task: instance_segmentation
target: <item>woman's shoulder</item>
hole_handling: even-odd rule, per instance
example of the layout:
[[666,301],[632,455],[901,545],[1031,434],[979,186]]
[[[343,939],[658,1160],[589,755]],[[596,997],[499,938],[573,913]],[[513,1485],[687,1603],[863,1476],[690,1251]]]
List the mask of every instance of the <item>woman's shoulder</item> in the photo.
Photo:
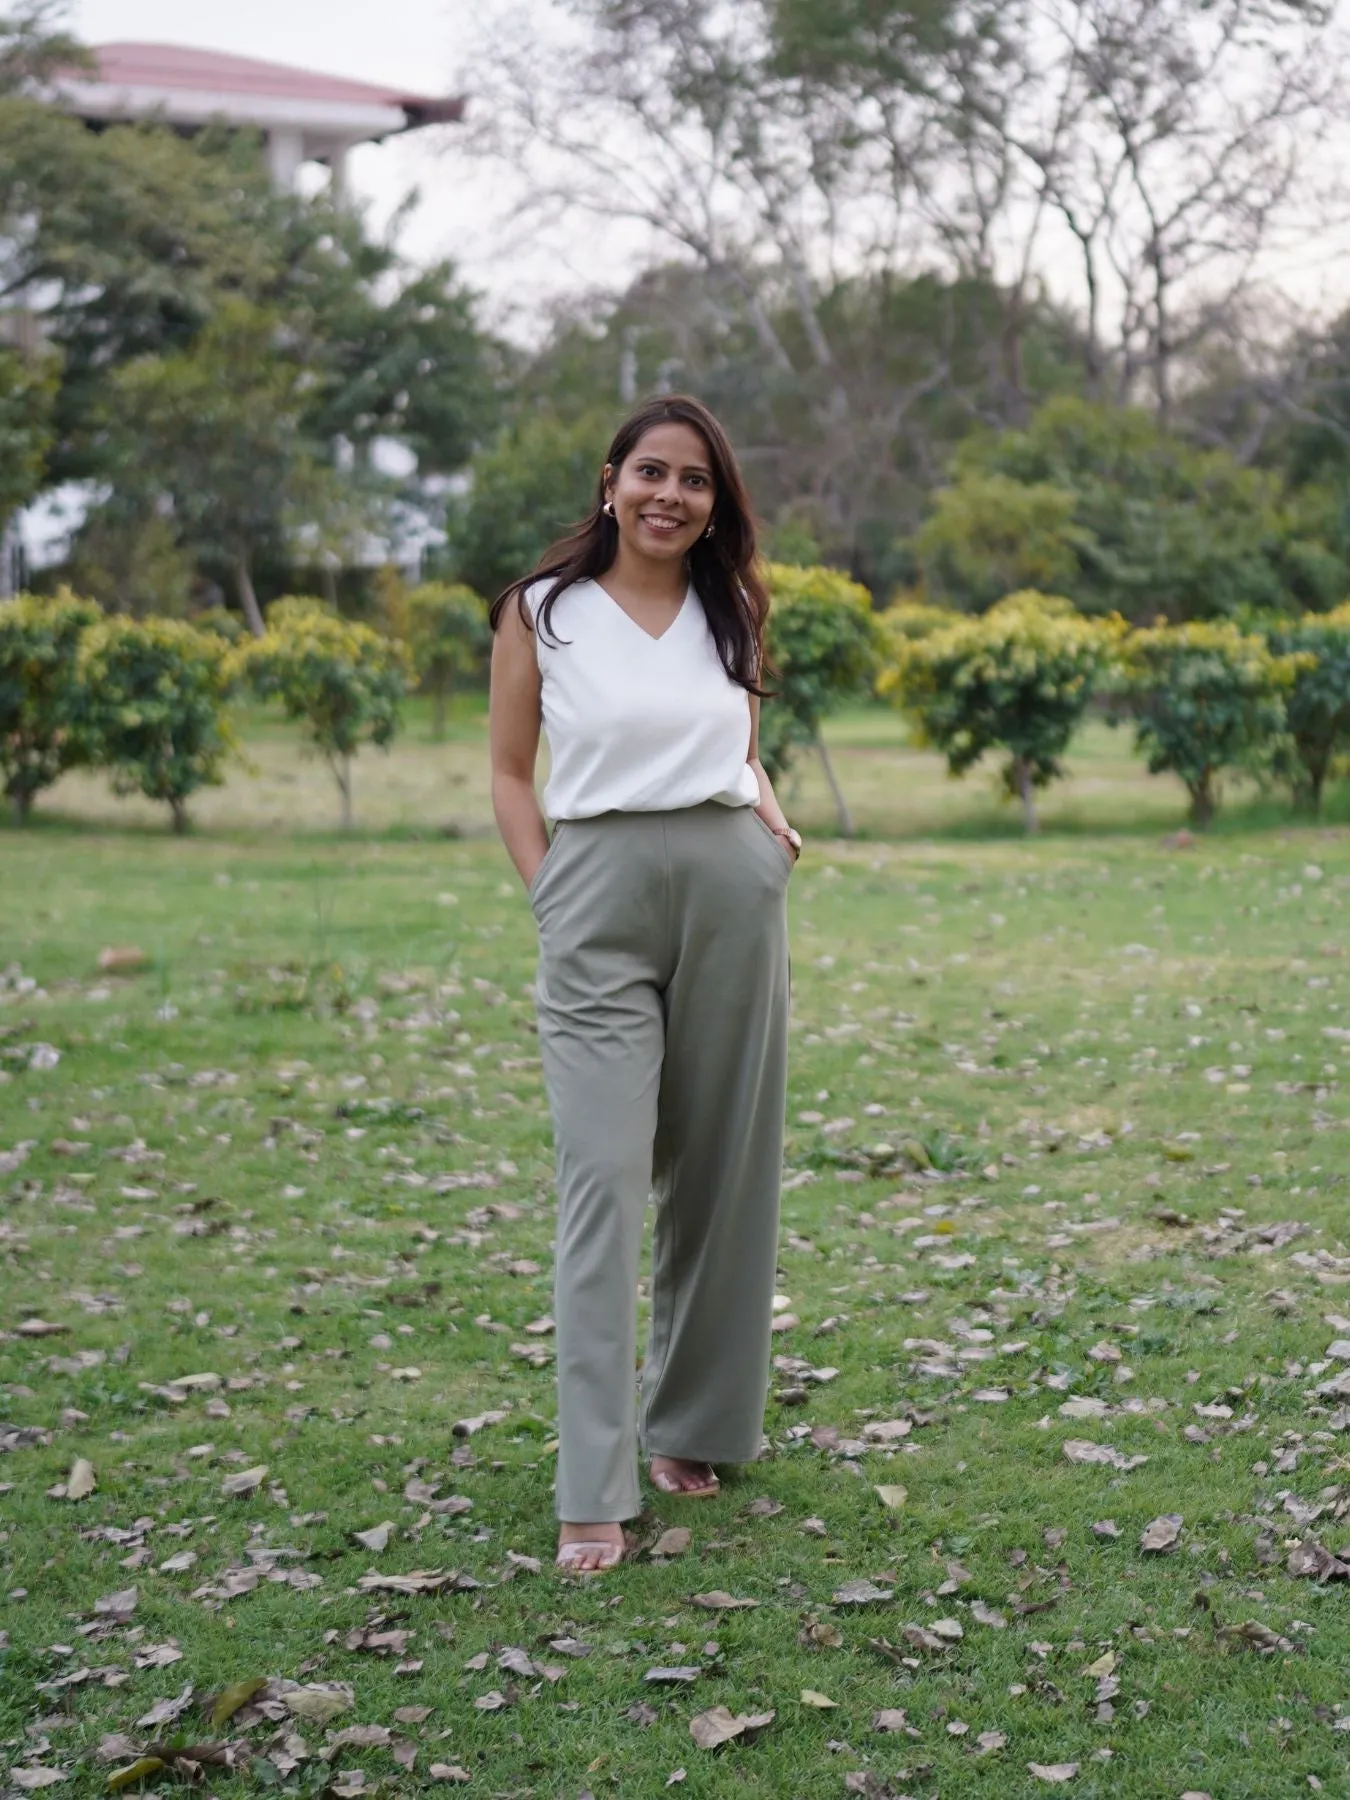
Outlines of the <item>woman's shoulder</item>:
[[573,581],[558,588],[556,577],[543,577],[531,581],[522,591],[524,600],[532,619],[537,619],[539,611],[550,594],[556,590],[555,607],[560,604],[581,594],[593,584],[585,579]]

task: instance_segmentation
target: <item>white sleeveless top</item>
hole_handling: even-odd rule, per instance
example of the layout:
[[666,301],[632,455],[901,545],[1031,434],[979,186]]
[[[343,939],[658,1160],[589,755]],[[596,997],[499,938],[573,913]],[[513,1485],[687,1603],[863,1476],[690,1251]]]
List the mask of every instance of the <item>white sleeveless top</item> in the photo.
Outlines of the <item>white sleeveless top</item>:
[[[561,591],[552,612],[552,644],[534,632],[542,686],[542,718],[551,753],[551,772],[543,795],[545,811],[553,820],[586,818],[610,811],[643,812],[681,809],[712,801],[733,807],[759,804],[757,777],[748,764],[750,717],[748,693],[727,678],[700,601],[691,585],[678,616],[658,640],[642,629],[596,581],[585,579]],[[527,604],[535,621],[550,584],[540,581],[526,593]]]

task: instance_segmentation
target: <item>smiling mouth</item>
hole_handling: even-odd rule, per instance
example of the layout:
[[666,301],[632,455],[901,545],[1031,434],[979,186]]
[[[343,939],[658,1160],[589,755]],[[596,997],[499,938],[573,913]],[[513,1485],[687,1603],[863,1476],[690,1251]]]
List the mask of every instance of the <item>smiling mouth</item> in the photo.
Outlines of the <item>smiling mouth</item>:
[[683,521],[668,517],[657,515],[640,515],[643,523],[651,530],[659,535],[671,535],[683,528]]

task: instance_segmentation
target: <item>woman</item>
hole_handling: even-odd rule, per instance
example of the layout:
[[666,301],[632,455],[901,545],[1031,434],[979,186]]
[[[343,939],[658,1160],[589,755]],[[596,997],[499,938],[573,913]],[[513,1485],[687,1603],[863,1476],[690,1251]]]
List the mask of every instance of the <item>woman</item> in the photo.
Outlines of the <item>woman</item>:
[[[635,1292],[646,1198],[655,1189],[651,1331],[643,1367],[640,1433],[653,1485],[664,1494],[706,1498],[718,1492],[714,1463],[753,1460],[759,1452],[767,1383],[785,1098],[788,985],[786,886],[802,842],[782,815],[756,749],[766,607],[746,489],[723,429],[699,401],[672,396],[646,404],[616,434],[589,518],[494,603],[491,702],[492,801],[503,841],[527,889],[540,934],[537,1018],[557,1156],[556,1267],[559,1565],[587,1573],[614,1567],[624,1553],[622,1522],[640,1511],[634,1414]],[[553,761],[543,801],[556,826],[551,843],[533,786],[541,722]]]

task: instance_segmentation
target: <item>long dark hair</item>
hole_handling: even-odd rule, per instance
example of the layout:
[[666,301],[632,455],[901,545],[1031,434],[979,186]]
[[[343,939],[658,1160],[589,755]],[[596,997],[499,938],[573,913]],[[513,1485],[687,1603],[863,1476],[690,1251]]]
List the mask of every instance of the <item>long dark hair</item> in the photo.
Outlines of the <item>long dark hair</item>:
[[[714,483],[713,536],[699,538],[688,555],[689,572],[728,678],[751,693],[764,696],[758,681],[765,667],[762,639],[770,599],[759,567],[755,528],[748,494],[727,434],[709,409],[696,398],[676,395],[656,397],[635,411],[616,432],[606,462],[616,473],[647,431],[666,423],[686,424],[700,435],[708,451]],[[495,632],[509,604],[516,604],[525,623],[539,631],[545,642],[561,643],[553,629],[552,614],[559,595],[573,583],[605,574],[615,560],[619,543],[617,521],[605,512],[605,479],[601,472],[592,511],[572,531],[551,546],[531,573],[510,584],[493,602],[489,618]],[[533,621],[524,595],[537,582],[550,583]]]

